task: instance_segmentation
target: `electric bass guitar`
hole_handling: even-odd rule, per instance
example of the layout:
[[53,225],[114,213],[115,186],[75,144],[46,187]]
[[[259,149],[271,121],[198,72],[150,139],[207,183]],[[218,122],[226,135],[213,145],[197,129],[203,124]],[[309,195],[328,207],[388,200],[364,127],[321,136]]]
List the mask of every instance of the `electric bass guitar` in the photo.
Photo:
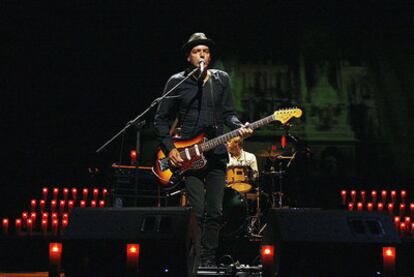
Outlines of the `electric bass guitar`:
[[[203,153],[211,150],[222,144],[226,143],[230,139],[239,135],[239,129],[237,129],[212,139],[207,140],[207,139],[203,133],[189,140],[173,140],[174,145],[179,151],[181,157],[184,161],[181,167],[176,168],[170,165],[169,161],[168,154],[163,151],[161,147],[158,148],[155,164],[152,169],[153,172],[159,180],[162,185],[167,189],[171,189],[180,183],[185,172],[192,170],[199,170],[205,167],[207,161],[204,156]],[[288,108],[276,111],[271,115],[262,119],[249,124],[248,128],[256,129],[277,120],[282,124],[287,123],[292,117],[299,118],[302,114],[302,110],[298,108]]]

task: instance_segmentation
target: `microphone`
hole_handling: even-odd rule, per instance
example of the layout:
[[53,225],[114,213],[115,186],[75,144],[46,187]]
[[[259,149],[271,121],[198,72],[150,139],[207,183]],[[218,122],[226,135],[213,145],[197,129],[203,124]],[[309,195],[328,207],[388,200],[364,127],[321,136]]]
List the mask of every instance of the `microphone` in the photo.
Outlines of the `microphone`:
[[204,58],[202,58],[199,60],[200,76],[204,73],[205,67],[205,62]]

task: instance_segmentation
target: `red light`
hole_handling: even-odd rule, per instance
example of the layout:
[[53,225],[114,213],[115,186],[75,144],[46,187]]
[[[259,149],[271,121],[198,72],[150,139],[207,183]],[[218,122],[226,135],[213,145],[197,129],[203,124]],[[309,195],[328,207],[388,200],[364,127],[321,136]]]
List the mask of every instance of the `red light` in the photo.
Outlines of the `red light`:
[[262,249],[261,253],[262,257],[273,257],[274,255],[274,246],[272,245],[263,245],[261,251]]
[[394,257],[396,256],[395,247],[383,247],[383,256],[386,257]]
[[51,243],[50,242],[49,247],[50,254],[55,253],[59,253],[59,255],[62,251],[62,244],[60,243]]
[[277,146],[276,145],[272,145],[271,150],[272,151],[276,151],[277,150]]
[[285,148],[286,144],[286,136],[284,135],[281,136],[281,141],[280,141],[282,149],[283,148]]
[[133,244],[129,244],[128,247],[128,253],[130,253],[135,254],[139,252],[139,245]]
[[383,262],[384,272],[384,276],[395,276],[395,271],[396,251],[395,247],[383,247],[382,250]]
[[49,276],[60,276],[61,266],[62,248],[62,244],[60,243],[49,243]]
[[127,263],[127,271],[130,272],[136,272],[138,268],[139,263],[140,245],[138,244],[128,244],[126,245]]
[[137,161],[137,157],[138,155],[136,150],[131,150],[130,153],[131,164],[135,164]]
[[85,208],[86,206],[86,201],[85,200],[81,200],[80,202],[80,206],[81,208]]

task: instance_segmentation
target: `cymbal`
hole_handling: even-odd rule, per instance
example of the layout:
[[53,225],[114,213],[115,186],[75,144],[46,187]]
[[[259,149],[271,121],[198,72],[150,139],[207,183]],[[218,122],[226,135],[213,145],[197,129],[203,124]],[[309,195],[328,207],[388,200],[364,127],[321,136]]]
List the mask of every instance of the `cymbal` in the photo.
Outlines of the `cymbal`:
[[255,155],[259,157],[273,158],[278,156],[282,155],[282,152],[277,151],[265,150],[261,150],[255,153]]

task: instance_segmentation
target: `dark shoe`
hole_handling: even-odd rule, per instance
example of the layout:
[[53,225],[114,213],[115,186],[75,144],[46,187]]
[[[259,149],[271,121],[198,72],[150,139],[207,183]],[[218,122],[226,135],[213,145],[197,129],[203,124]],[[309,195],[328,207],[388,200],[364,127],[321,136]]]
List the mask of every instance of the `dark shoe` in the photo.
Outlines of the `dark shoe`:
[[212,268],[217,267],[217,265],[214,259],[205,259],[207,260],[202,260],[199,267],[202,268]]

